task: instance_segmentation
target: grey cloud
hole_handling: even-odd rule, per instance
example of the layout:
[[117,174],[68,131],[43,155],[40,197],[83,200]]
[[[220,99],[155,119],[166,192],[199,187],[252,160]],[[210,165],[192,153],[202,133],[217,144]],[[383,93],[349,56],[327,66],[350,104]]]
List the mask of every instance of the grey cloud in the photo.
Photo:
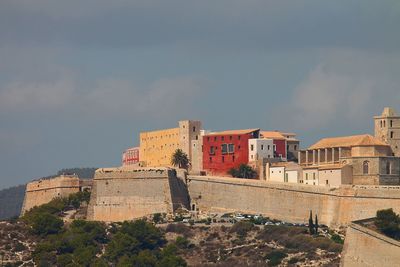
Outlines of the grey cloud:
[[87,45],[101,47],[124,47],[171,44],[199,41],[212,43],[221,47],[230,46],[268,48],[277,49],[299,47],[343,46],[365,48],[383,48],[389,50],[398,50],[400,43],[400,37],[397,33],[397,28],[400,23],[400,9],[397,1],[299,1],[163,1],[159,0],[149,1],[67,1],[63,2],[45,1],[22,1],[15,0],[0,2],[0,27],[1,43],[14,43],[23,42],[49,44]]

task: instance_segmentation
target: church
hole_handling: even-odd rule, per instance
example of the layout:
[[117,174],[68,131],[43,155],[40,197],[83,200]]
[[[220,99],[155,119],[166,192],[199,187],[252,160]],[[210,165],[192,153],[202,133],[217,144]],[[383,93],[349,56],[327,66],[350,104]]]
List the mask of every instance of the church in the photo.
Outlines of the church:
[[385,108],[382,114],[374,117],[375,125],[375,137],[367,134],[351,136],[329,138],[325,138],[319,141],[307,149],[299,152],[299,163],[303,170],[303,175],[300,183],[319,185],[337,186],[343,184],[366,185],[400,185],[400,118],[392,108]]

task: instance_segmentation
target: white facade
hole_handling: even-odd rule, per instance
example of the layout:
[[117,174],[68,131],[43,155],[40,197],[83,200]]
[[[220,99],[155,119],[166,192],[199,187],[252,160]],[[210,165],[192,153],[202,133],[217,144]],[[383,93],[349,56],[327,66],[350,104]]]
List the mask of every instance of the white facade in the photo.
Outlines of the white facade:
[[304,169],[303,174],[303,182],[304,184],[313,185],[319,185],[319,172],[318,168],[311,168],[309,169]]
[[263,159],[273,158],[274,153],[274,149],[273,140],[271,139],[249,139],[249,144],[248,142],[249,148],[249,161],[255,161],[265,158]]
[[285,180],[285,167],[270,167],[269,170],[269,179],[267,180],[274,182],[284,182]]

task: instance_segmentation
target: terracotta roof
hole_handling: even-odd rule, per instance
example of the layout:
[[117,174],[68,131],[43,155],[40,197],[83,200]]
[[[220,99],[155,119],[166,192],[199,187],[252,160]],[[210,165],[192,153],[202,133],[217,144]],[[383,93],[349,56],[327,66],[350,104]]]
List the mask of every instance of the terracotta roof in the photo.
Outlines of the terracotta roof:
[[283,140],[287,139],[279,132],[277,131],[261,131],[260,134],[262,138],[272,139],[279,140]]
[[363,135],[360,135],[340,137],[330,138],[326,138],[322,139],[310,147],[308,148],[311,149],[321,149],[326,148],[343,147],[366,146],[389,146],[388,144],[382,141],[377,138],[367,134]]
[[329,164],[331,165],[327,164],[329,165],[321,165],[319,166],[319,170],[326,170],[337,169],[341,169],[346,166],[348,165],[344,164]]
[[261,130],[259,129],[244,129],[240,130],[232,130],[217,132],[213,132],[206,135],[238,135],[251,133],[253,132]]

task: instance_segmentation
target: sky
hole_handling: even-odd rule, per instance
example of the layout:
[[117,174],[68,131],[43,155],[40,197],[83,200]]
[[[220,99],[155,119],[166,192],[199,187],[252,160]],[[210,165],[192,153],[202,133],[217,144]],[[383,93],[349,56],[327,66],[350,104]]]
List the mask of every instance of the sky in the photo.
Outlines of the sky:
[[139,144],[138,136],[140,131],[176,127],[178,120],[186,119],[201,120],[205,129],[214,130],[256,128],[296,132],[304,148],[324,137],[373,133],[373,116],[380,114],[385,106],[392,106],[400,112],[400,0],[344,0],[332,1],[204,0],[200,1],[180,0],[71,0],[65,1],[43,0],[1,0],[0,8],[0,189],[19,184],[54,173],[61,168],[78,167],[107,167],[120,165],[122,150]]

